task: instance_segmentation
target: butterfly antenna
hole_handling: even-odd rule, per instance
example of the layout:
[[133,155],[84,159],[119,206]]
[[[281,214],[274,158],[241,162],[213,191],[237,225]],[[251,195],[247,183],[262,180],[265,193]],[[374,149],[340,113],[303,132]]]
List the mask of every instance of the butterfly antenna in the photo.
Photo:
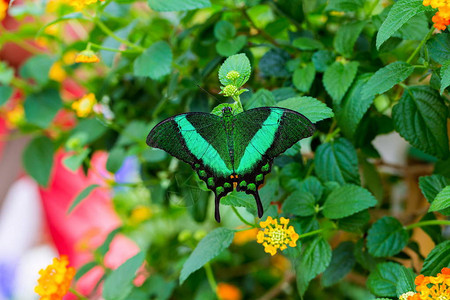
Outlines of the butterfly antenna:
[[221,102],[216,96],[212,94],[208,91],[202,87],[197,83],[196,82],[197,87],[202,90],[202,91],[206,93],[210,96],[214,98],[217,102],[221,103]]

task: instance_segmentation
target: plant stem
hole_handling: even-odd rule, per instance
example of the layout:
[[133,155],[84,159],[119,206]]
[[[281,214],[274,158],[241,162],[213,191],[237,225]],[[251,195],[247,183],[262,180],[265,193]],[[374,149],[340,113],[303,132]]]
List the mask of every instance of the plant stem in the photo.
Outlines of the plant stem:
[[209,262],[204,265],[204,268],[207,276],[208,282],[213,292],[216,293],[217,288],[217,284],[215,279],[214,276],[210,263]]
[[327,230],[329,229],[322,228],[322,229],[317,230],[306,233],[299,235],[299,239],[300,239],[310,236],[318,234]]
[[241,102],[240,100],[240,96],[233,96],[232,98],[234,99],[237,104],[238,102],[238,105],[241,110],[242,111],[243,111],[243,107]]
[[96,25],[98,25],[101,30],[108,35],[119,42],[128,46],[132,48],[136,49],[140,52],[142,52],[146,49],[133,43],[118,36],[101,21],[97,18],[94,18],[93,20]]
[[69,288],[69,291],[73,294],[79,298],[77,299],[88,300],[88,298],[84,296],[74,289],[73,288]]
[[255,228],[256,226],[256,225],[249,222],[242,217],[242,216],[234,206],[231,206],[233,211],[240,220],[247,225],[252,226],[250,227]]
[[405,230],[410,230],[417,227],[431,226],[434,225],[445,225],[450,226],[450,220],[427,220],[429,221],[424,221],[412,224],[409,225],[404,227]]
[[89,44],[91,47],[103,50],[112,52],[125,53],[139,53],[142,51],[134,50],[123,50],[111,48],[105,47],[102,46],[94,43],[89,43]]
[[418,47],[415,50],[410,56],[407,60],[406,63],[408,63],[408,65],[422,48],[431,36],[435,29],[433,26],[428,33],[420,43]]

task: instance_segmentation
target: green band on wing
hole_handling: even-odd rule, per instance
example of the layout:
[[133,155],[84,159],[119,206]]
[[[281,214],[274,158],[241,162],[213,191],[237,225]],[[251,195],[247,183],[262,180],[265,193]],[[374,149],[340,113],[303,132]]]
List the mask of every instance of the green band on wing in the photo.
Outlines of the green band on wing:
[[239,174],[251,169],[255,163],[262,159],[262,154],[265,154],[272,144],[279,126],[266,126],[269,125],[279,124],[280,121],[284,113],[273,109],[267,118],[262,125],[260,130],[258,130],[251,140],[245,151],[243,156],[236,171]]
[[209,167],[217,174],[223,176],[228,176],[233,173],[226,165],[226,164],[221,158],[218,152],[198,133],[193,125],[186,119],[185,115],[181,115],[174,118],[174,120],[183,131],[180,132],[188,148],[195,157],[204,161],[202,162]]

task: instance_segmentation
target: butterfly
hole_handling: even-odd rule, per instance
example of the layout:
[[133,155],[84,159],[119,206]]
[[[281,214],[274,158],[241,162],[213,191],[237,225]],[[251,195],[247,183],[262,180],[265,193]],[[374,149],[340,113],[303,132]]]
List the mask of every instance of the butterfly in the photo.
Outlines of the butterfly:
[[220,199],[235,189],[254,196],[256,203],[259,217],[263,216],[263,207],[259,196],[258,189],[264,182],[264,178],[271,170],[273,159],[281,154],[301,139],[311,136],[316,129],[311,121],[301,114],[290,109],[275,107],[260,107],[248,110],[234,115],[231,108],[227,106],[222,109],[222,116],[206,113],[197,112],[185,113],[174,116],[160,122],[150,131],[146,141],[149,146],[161,149],[175,157],[191,165],[198,175],[215,195],[215,220],[220,223],[220,214],[219,209]]

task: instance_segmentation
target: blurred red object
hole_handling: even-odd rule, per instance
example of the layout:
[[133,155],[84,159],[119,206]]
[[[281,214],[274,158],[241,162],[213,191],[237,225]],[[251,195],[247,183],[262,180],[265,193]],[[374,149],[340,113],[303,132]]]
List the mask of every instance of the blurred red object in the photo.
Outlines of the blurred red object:
[[[72,266],[78,268],[93,259],[92,252],[103,243],[107,235],[122,224],[113,209],[111,201],[111,191],[106,186],[105,180],[111,176],[105,169],[105,165],[107,157],[107,153],[95,153],[92,159],[94,170],[90,170],[86,177],[80,168],[76,173],[66,169],[62,163],[63,153],[59,153],[55,159],[55,164],[49,189],[40,188],[44,211],[49,230],[54,243],[59,253],[68,255]],[[110,268],[116,268],[128,259],[138,253],[139,249],[135,243],[123,236],[118,235],[113,240],[109,251],[105,257],[105,265]],[[85,295],[89,295],[102,275],[101,268],[95,268],[79,281],[78,290]],[[98,184],[103,187],[97,188],[75,208],[71,214],[67,214],[68,208],[77,195],[85,188],[92,184]]]

